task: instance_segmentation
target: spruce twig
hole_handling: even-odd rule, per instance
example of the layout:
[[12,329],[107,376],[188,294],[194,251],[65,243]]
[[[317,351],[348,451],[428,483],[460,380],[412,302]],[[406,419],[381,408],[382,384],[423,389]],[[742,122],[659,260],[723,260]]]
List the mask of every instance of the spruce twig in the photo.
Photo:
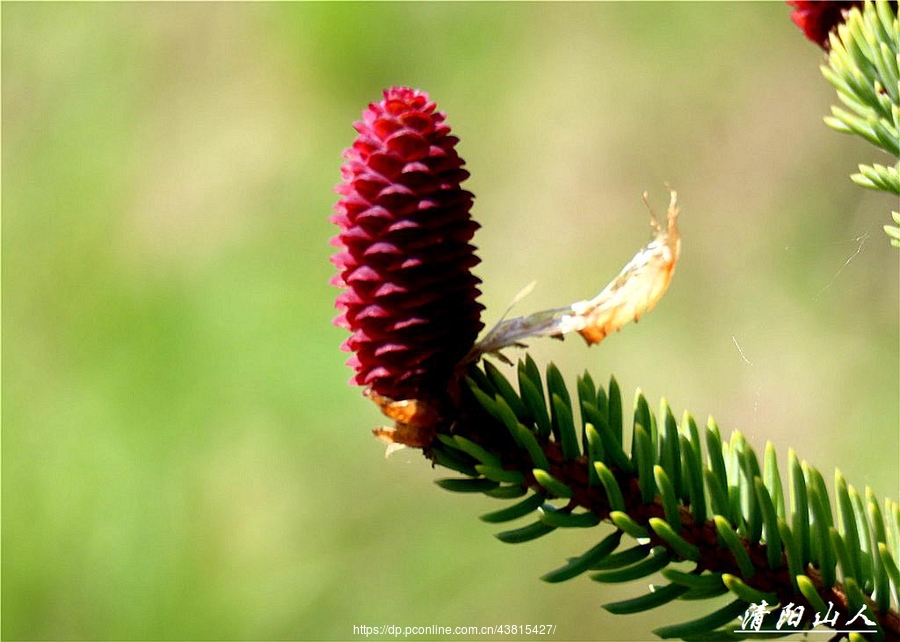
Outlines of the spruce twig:
[[[590,527],[602,522],[614,525],[615,538],[609,535],[590,550],[542,577],[549,582],[565,581],[593,569],[592,579],[602,582],[630,581],[662,570],[669,583],[644,596],[606,605],[611,612],[638,612],[679,599],[700,599],[731,592],[735,602],[705,618],[655,631],[662,637],[727,636],[739,640],[737,615],[764,598],[770,609],[792,604],[806,609],[796,631],[810,628],[819,606],[831,602],[844,617],[834,628],[838,628],[865,604],[865,616],[878,623],[870,638],[900,641],[900,616],[896,564],[900,542],[891,534],[900,530],[900,515],[892,501],[884,502],[884,510],[868,488],[864,499],[837,474],[835,487],[840,511],[833,511],[820,473],[791,453],[787,470],[792,501],[786,507],[773,449],[767,447],[764,467],[739,432],[724,444],[714,422],[707,423],[706,442],[712,447],[703,461],[696,424],[687,412],[679,429],[665,402],[660,421],[640,393],[635,400],[632,455],[616,454],[620,400],[614,400],[608,389],[595,388],[588,374],[578,380],[578,400],[573,401],[553,365],[549,366],[546,387],[551,399],[533,394],[545,388],[530,357],[519,364],[520,393],[498,379],[499,371],[491,366],[472,367],[457,419],[441,428],[444,433],[425,454],[437,462],[451,456],[463,458],[466,478],[438,482],[447,489],[527,498],[482,518],[493,523],[531,517],[529,524],[497,534],[502,541],[519,543],[547,535],[557,528]],[[543,405],[553,424],[549,433],[540,431],[537,406]],[[667,568],[677,561],[693,563],[690,573]],[[696,508],[704,496],[710,496],[709,516]],[[575,402],[581,406],[581,427],[573,421]],[[624,546],[637,539],[636,548]]]

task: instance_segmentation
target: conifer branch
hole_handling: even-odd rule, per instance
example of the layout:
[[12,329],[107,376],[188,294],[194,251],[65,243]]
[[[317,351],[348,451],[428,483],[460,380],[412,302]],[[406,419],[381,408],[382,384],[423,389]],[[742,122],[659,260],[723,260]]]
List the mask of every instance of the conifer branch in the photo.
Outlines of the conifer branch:
[[[867,0],[862,8],[854,7],[846,14],[844,22],[830,32],[828,64],[821,67],[822,74],[836,89],[840,100],[846,108],[832,107],[832,115],[825,118],[826,124],[838,131],[858,135],[893,157],[900,157],[900,25],[896,11],[896,3],[891,4],[888,0]],[[851,175],[852,181],[866,188],[900,195],[900,161],[892,165],[873,164],[869,165],[860,164],[858,173]],[[892,244],[900,248],[900,227],[886,225],[884,229],[892,239]],[[893,212],[895,221],[900,214]]]
[[[424,452],[431,460],[464,476],[437,482],[448,491],[481,493],[516,502],[481,517],[488,523],[527,522],[496,534],[502,542],[523,543],[563,528],[591,528],[603,523],[612,527],[594,547],[541,577],[548,582],[562,582],[588,572],[597,583],[628,582],[662,572],[667,584],[651,584],[651,593],[604,605],[612,613],[636,613],[680,599],[702,599],[732,593],[733,602],[701,619],[655,630],[663,638],[739,639],[753,630],[741,631],[741,617],[755,604],[765,603],[770,612],[763,621],[765,628],[775,630],[781,608],[804,608],[791,631],[811,629],[817,612],[824,616],[829,601],[842,617],[831,627],[837,629],[861,609],[872,622],[870,639],[900,640],[900,625],[897,562],[900,557],[900,509],[890,500],[880,503],[869,488],[862,495],[835,473],[837,510],[833,510],[821,473],[791,452],[788,459],[786,496],[772,445],[768,443],[762,463],[741,434],[735,431],[726,443],[712,418],[705,427],[706,457],[699,428],[690,413],[684,413],[679,427],[665,399],[655,414],[639,390],[635,397],[630,440],[625,439],[622,403],[615,378],[606,388],[596,386],[588,373],[579,378],[573,396],[552,363],[543,380],[534,361],[528,356],[517,365],[518,392],[489,361],[470,368],[456,419],[440,426],[437,440]],[[692,562],[690,572],[671,568],[675,562]]]

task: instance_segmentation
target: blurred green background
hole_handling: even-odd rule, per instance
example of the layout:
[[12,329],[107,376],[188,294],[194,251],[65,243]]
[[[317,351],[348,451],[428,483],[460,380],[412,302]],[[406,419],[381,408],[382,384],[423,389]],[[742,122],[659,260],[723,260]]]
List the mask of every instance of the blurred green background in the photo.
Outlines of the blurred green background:
[[441,492],[430,481],[443,475],[412,450],[383,459],[384,448],[368,432],[384,419],[347,381],[342,331],[334,327],[330,216],[343,148],[353,141],[352,120],[390,84],[408,84],[427,90],[447,114],[472,177],[486,324],[492,325],[520,288],[537,278],[537,290],[517,310],[524,313],[593,296],[650,237],[642,190],[664,211],[667,180],[680,190],[683,252],[672,286],[657,310],[590,351],[579,338],[535,343],[531,352],[540,365],[553,359],[571,379],[587,367],[598,381],[615,373],[628,398],[639,385],[655,404],[666,395],[676,413],[714,414],[725,433],[741,428],[759,453],[771,439],[783,458],[792,446],[827,476],[838,466],[853,484],[896,498],[898,489],[898,255],[882,232],[893,200],[854,186],[847,178],[859,162],[886,162],[866,144],[830,131],[821,121],[835,97],[817,69],[824,55],[793,26],[782,3],[718,4],[81,4],[6,3],[2,21],[3,268],[2,634],[5,639],[355,639],[353,625],[448,626],[542,623],[557,624],[555,640],[644,640],[653,626],[693,616],[692,604],[624,618],[607,614],[599,604],[643,592],[641,584],[604,588],[582,578],[551,587],[537,577],[598,541],[599,531],[560,533],[520,547],[502,545],[476,516],[500,502]]

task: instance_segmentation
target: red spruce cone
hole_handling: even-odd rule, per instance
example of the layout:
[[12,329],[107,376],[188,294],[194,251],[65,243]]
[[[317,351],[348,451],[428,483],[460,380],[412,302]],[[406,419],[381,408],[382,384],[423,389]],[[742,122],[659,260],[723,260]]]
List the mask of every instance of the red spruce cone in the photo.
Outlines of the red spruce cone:
[[331,219],[342,231],[331,242],[342,250],[331,259],[339,271],[331,283],[348,289],[337,298],[336,307],[342,311],[334,323],[353,332],[341,348],[356,353],[346,362],[357,371],[351,381],[394,400],[434,400],[443,398],[459,361],[469,352],[481,328],[478,280],[469,270],[479,262],[469,241],[479,226],[469,217],[474,195],[459,186],[469,175],[454,148],[458,142],[425,92],[403,87],[384,90],[384,99],[364,110],[362,121],[353,124],[359,134],[352,146],[343,153],[346,160],[341,169],[344,182],[335,189],[342,196]]
[[807,38],[827,51],[830,46],[829,33],[840,24],[844,22],[844,12],[855,6],[859,6],[863,4],[862,0],[787,0],[787,4],[794,8],[791,14],[792,21],[803,31]]

